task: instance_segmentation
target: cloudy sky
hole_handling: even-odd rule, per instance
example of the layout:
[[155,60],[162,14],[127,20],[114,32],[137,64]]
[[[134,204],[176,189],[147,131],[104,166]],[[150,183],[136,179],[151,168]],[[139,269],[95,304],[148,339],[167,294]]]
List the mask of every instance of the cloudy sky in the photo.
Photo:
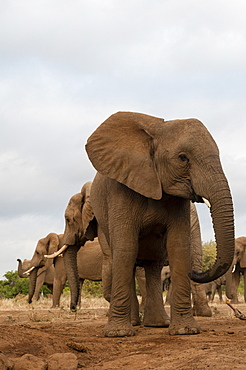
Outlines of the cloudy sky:
[[[246,93],[246,2],[242,0],[233,1],[211,0],[204,2],[193,0],[76,0],[72,1],[59,0],[10,0],[0,2],[0,176],[0,280],[5,271],[17,269],[17,258],[30,258],[38,240],[51,232],[63,233],[64,224],[64,211],[70,197],[79,191],[83,183],[93,179],[95,172],[86,155],[84,146],[88,137],[100,123],[113,113],[120,110],[140,112],[169,119],[196,117],[204,123],[214,137],[220,150],[223,167],[231,187],[235,209],[237,236],[246,235],[246,201],[245,197],[246,171],[245,125]],[[208,211],[204,205],[199,205],[198,209],[202,226],[202,241],[214,239]]]

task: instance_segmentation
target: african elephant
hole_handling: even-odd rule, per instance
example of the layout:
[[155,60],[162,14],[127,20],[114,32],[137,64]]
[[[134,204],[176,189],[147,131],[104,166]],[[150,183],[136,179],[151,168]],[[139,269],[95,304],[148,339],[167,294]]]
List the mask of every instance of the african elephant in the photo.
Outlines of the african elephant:
[[208,298],[208,301],[212,303],[213,302],[216,291],[217,290],[219,297],[220,303],[224,302],[223,301],[222,294],[222,285],[226,285],[226,276],[224,275],[219,278],[211,282],[207,283],[204,284],[205,292]]
[[[118,112],[103,122],[89,138],[86,145],[86,151],[93,165],[98,172],[92,184],[90,198],[94,214],[99,225],[98,230],[99,241],[103,251],[112,251],[104,268],[108,267],[112,272],[112,287],[108,322],[104,330],[104,335],[112,337],[134,335],[134,329],[131,324],[130,312],[133,270],[136,262],[140,260],[145,269],[147,295],[144,319],[144,325],[169,326],[169,319],[163,307],[160,276],[163,263],[168,256],[173,284],[171,303],[171,320],[168,334],[195,334],[201,331],[192,314],[189,277],[198,283],[209,282],[223,275],[229,268],[232,262],[234,250],[234,226],[233,205],[229,186],[221,166],[217,145],[205,126],[199,120],[191,119],[168,121],[138,113]],[[204,272],[191,270],[190,211],[190,200],[194,202],[206,202],[210,208],[217,245],[217,260],[212,268]]]
[[[202,245],[199,221],[195,205],[191,202],[190,215],[191,239],[191,260],[192,268],[201,271],[202,267]],[[201,284],[190,281],[192,294],[193,306],[193,315],[210,317],[212,316],[212,312],[207,302],[206,293],[203,284]],[[142,297],[140,311],[144,311],[146,299],[147,299],[146,282],[144,268],[136,266],[136,273],[135,273]],[[104,296],[110,303],[111,296],[112,276],[111,271],[109,268],[104,274],[103,282],[104,282]],[[138,311],[139,313],[138,303],[136,303],[137,307],[131,306],[131,323],[135,325],[139,325],[139,318]],[[161,272],[161,288],[164,280],[167,276],[170,280],[170,266],[163,266]],[[171,286],[166,298],[165,304],[170,304]],[[110,253],[110,249],[105,252]],[[146,322],[144,321],[146,326]],[[148,323],[149,327],[150,323]]]
[[235,239],[235,250],[233,262],[230,268],[226,274],[226,296],[230,299],[232,303],[239,303],[237,292],[240,281],[241,274],[243,275],[244,285],[244,300],[246,303],[246,237],[241,236]]
[[170,282],[170,270],[169,266],[164,266],[161,271],[161,281],[162,291],[167,291],[169,290]]
[[[56,256],[56,252],[63,246],[63,234],[58,235],[54,233],[50,233],[44,238],[39,240],[30,263],[31,269],[30,276],[29,303],[31,303],[34,292],[36,288],[38,277],[35,280],[35,275],[39,276],[39,271],[44,267],[38,268],[44,264],[48,267],[49,264],[52,264],[49,267],[53,266],[54,271],[53,278],[53,303],[52,307],[58,307],[59,305],[61,295],[67,279],[67,276],[64,264],[64,260],[62,256]],[[102,281],[102,252],[97,238],[93,241],[88,241],[78,252],[77,260],[80,292],[85,279],[95,281]],[[77,301],[80,302],[80,294]]]
[[[44,266],[40,268],[37,274],[37,277],[35,290],[33,296],[34,300],[38,300],[40,295],[40,290],[43,285],[46,285],[50,290],[52,294],[53,292],[54,271],[54,266],[53,264],[49,266],[48,267]],[[18,276],[22,278],[26,278],[28,277],[24,272],[28,270],[32,267],[31,264],[31,260],[28,260],[24,259],[23,262],[19,259],[17,259],[18,263]]]

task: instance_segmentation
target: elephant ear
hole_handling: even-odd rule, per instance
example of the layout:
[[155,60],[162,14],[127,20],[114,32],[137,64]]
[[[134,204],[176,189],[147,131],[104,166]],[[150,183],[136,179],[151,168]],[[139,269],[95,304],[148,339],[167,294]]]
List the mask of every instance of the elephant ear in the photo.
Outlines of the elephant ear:
[[52,254],[56,252],[58,250],[59,244],[59,236],[55,233],[50,233],[50,235],[49,233],[47,237],[48,243],[48,254]]
[[83,185],[83,186],[81,190],[82,200],[82,222],[84,234],[85,235],[87,239],[92,240],[97,236],[97,224],[93,211],[90,200],[90,193],[92,182],[88,182]]
[[161,199],[162,195],[162,188],[159,176],[157,172],[154,160],[154,150],[153,139],[158,133],[164,120],[162,119],[138,113],[124,112],[118,112],[110,117],[99,126],[96,130],[89,138],[86,145],[86,151],[93,165],[99,173],[114,179],[135,191],[147,197],[155,199]]
[[244,252],[240,261],[240,263],[239,263],[241,268],[246,268],[246,249],[244,246]]
[[[46,245],[47,254],[52,254],[56,252],[59,248],[59,238],[57,234],[55,233],[49,233],[45,239],[47,244]],[[46,268],[50,267],[53,263],[53,259],[47,259],[45,266]]]

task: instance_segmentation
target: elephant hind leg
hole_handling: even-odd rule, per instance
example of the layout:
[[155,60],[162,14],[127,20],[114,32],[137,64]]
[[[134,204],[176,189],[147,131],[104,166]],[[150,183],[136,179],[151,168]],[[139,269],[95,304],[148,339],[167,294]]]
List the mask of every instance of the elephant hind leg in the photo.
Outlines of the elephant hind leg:
[[168,327],[170,323],[170,319],[165,310],[164,305],[162,292],[161,285],[161,271],[162,265],[159,264],[159,262],[150,262],[145,264],[146,284],[146,290],[147,294],[145,307],[144,312],[144,318],[143,322],[144,326],[159,327]]

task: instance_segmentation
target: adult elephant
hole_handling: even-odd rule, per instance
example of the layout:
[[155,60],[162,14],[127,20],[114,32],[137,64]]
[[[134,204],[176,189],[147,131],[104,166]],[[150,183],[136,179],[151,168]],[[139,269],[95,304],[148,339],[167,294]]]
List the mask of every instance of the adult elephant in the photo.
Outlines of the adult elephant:
[[226,294],[229,299],[231,299],[231,303],[239,303],[238,296],[237,292],[240,281],[240,277],[243,276],[244,286],[244,302],[246,302],[246,237],[242,237],[235,238],[235,251],[232,265],[226,274]]
[[[50,233],[46,237],[39,240],[30,263],[30,282],[28,302],[31,303],[35,290],[36,292],[39,271],[43,269],[43,264],[47,269],[49,265],[54,267],[53,282],[53,303],[52,307],[58,307],[60,302],[60,298],[67,279],[67,276],[64,264],[64,259],[59,254],[57,257],[57,252],[63,245],[63,234],[58,235],[54,233]],[[89,241],[85,243],[84,247],[79,250],[77,259],[79,283],[79,291],[78,304],[80,301],[80,293],[85,279],[95,281],[102,281],[102,251],[97,238],[93,241]]]
[[[48,262],[47,266],[42,266],[44,267],[40,268],[37,274],[36,284],[35,289],[33,296],[33,300],[38,300],[40,296],[40,290],[43,285],[46,285],[50,290],[52,294],[53,292],[54,271],[54,267],[53,263],[50,267]],[[22,259],[17,259],[18,263],[18,276],[22,278],[27,278],[29,274],[25,274],[24,272],[28,270],[32,267],[31,262],[31,260],[24,259],[22,263]]]
[[[87,141],[86,150],[91,161],[98,172],[92,184],[90,200],[99,226],[98,232],[99,240],[103,250],[110,248],[113,257],[109,261],[112,265],[112,290],[108,322],[104,331],[105,336],[126,336],[135,335],[130,320],[131,293],[133,270],[136,260],[141,260],[145,269],[147,294],[145,316],[145,323],[156,321],[155,325],[168,326],[168,318],[162,304],[160,274],[163,262],[168,257],[173,284],[171,303],[171,321],[168,334],[195,334],[200,332],[199,326],[192,315],[189,277],[199,283],[208,282],[217,278],[225,273],[231,265],[234,251],[234,227],[233,206],[229,186],[221,166],[217,145],[203,124],[195,119],[167,121],[139,113],[120,112],[113,115],[100,125]],[[204,199],[210,206],[217,245],[217,259],[213,267],[204,273],[191,270],[190,211],[190,201],[203,203]],[[152,311],[157,307],[158,316]]]

